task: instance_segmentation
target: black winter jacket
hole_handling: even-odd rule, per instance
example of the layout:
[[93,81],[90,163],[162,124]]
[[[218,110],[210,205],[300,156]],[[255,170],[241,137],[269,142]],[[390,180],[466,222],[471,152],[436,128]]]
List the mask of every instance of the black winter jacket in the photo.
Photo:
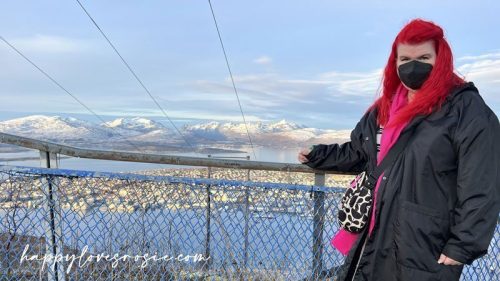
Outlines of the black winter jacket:
[[[337,280],[346,280],[346,276],[355,272],[354,280],[386,281],[427,280],[459,280],[463,265],[456,266],[437,264],[441,252],[452,259],[468,264],[486,253],[499,217],[500,201],[500,125],[497,117],[482,99],[473,83],[469,82],[451,92],[441,108],[426,116],[417,116],[403,129],[402,134],[415,130],[405,150],[385,172],[378,191],[376,206],[376,221],[372,235],[365,240],[367,227],[346,258],[344,267]],[[315,169],[359,172],[365,169],[373,170],[376,164],[376,109],[365,114],[351,133],[351,140],[345,144],[316,145],[307,157],[307,165]],[[365,246],[361,252],[363,242]]]

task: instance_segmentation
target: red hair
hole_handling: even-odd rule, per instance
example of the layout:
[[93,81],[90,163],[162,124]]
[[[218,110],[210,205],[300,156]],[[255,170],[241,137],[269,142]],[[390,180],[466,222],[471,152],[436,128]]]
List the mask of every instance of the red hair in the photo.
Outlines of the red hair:
[[[404,123],[412,119],[417,115],[426,115],[431,113],[435,109],[440,107],[453,87],[463,84],[465,81],[454,73],[452,52],[449,45],[444,37],[443,29],[432,22],[419,19],[414,19],[404,26],[395,39],[392,45],[392,49],[386,66],[383,75],[383,94],[372,104],[368,110],[378,108],[378,116],[377,120],[379,125],[388,126],[396,126]],[[399,44],[419,44],[430,40],[433,41],[436,53],[436,58],[434,66],[428,78],[416,94],[417,96],[406,106],[399,111],[389,125],[388,123],[389,111],[393,97],[397,89],[401,82],[397,73],[397,48]]]

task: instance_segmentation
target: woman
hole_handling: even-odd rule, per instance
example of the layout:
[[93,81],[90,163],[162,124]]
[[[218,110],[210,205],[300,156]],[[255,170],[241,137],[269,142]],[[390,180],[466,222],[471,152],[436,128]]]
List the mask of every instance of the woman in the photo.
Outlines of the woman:
[[[413,133],[404,150],[378,179],[375,189],[374,203],[369,224],[360,234],[354,234],[342,229],[332,240],[332,244],[347,257],[337,280],[399,281],[404,280],[459,280],[464,264],[469,264],[486,253],[496,225],[500,207],[500,125],[497,117],[482,99],[473,83],[465,81],[454,73],[452,53],[440,27],[431,22],[415,19],[406,25],[396,37],[384,72],[382,96],[369,108],[351,133],[351,140],[345,144],[315,145],[312,149],[304,149],[299,152],[299,161],[315,169],[360,172],[364,170],[372,171],[381,161],[401,134]],[[380,144],[378,152],[377,136]]]

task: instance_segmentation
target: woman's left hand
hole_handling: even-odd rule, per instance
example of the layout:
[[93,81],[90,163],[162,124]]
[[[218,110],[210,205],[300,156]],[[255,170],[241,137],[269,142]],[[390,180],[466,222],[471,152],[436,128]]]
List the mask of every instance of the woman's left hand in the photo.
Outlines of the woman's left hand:
[[443,254],[441,254],[439,260],[438,258],[438,262],[439,264],[450,265],[462,265],[462,263],[448,257]]

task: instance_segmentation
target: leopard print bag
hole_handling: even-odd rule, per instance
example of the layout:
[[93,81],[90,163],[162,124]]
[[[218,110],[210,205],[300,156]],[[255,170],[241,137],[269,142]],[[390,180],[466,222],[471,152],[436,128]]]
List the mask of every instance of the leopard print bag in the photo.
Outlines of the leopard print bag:
[[[403,153],[411,138],[415,131],[415,129],[401,133],[396,142],[389,150],[380,163],[376,166],[374,170],[370,172],[364,171],[357,175],[347,190],[342,197],[338,215],[338,221],[341,227],[346,230],[353,233],[359,233],[364,229],[368,222],[371,214],[373,203],[373,191],[379,177],[396,159],[399,155]],[[414,127],[426,116],[415,118],[420,120],[414,121]]]
[[371,211],[373,199],[373,194],[371,189],[366,186],[368,179],[367,173],[365,171],[356,176],[356,177],[351,183],[351,187],[347,189],[347,190],[343,196],[338,214],[338,220],[341,227],[350,232],[357,233],[362,231],[368,221]]
[[370,173],[364,171],[357,175],[355,179],[351,183],[351,185],[344,194],[341,203],[338,215],[338,220],[341,227],[350,232],[357,233],[361,232],[367,224],[369,220],[373,203],[373,190],[379,177],[387,167],[389,167],[404,150],[415,130],[411,130],[401,135],[379,165]]

